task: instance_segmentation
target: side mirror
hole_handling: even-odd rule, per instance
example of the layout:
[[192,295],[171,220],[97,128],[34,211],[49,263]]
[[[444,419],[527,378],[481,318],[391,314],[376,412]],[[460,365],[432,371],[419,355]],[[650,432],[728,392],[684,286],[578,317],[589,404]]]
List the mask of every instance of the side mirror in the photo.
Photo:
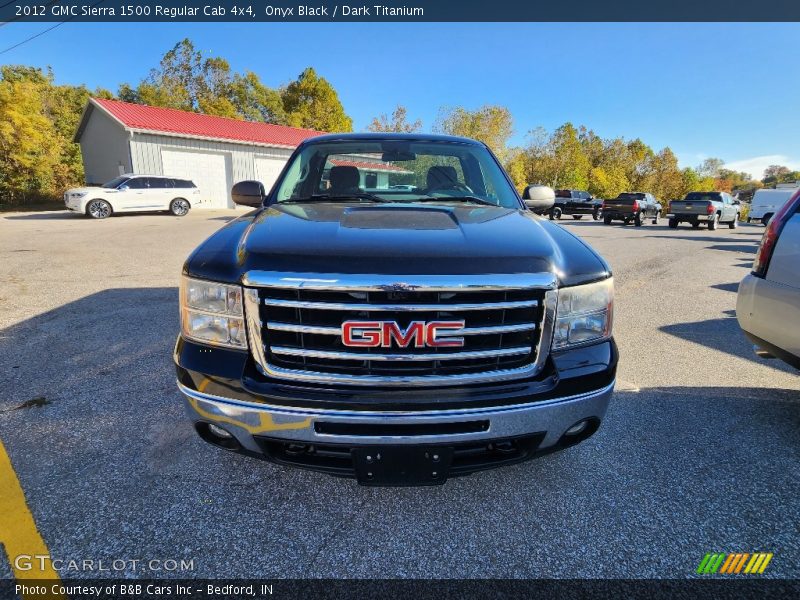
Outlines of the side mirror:
[[126,191],[130,189],[128,185],[124,184],[122,185],[121,185],[116,189],[119,191]]
[[538,214],[541,214],[549,210],[553,207],[555,199],[555,194],[552,188],[542,185],[527,185],[523,192],[522,198],[527,208]]
[[232,188],[231,195],[235,204],[253,207],[261,207],[266,196],[264,185],[259,181],[251,180],[247,180],[236,183]]

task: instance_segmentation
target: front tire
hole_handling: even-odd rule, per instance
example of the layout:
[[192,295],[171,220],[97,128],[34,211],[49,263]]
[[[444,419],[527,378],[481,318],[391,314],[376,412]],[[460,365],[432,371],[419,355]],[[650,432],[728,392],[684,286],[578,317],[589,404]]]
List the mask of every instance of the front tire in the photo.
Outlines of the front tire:
[[188,201],[182,198],[175,198],[170,204],[169,211],[175,216],[184,216],[188,213],[190,209],[190,205]]
[[612,223],[612,219],[610,215],[608,215],[603,217],[603,221],[605,225],[609,225]]
[[637,213],[634,217],[634,225],[637,227],[641,227],[643,224],[642,214],[641,213]]
[[719,215],[720,214],[716,213],[713,216],[712,221],[711,219],[708,223],[708,229],[712,231],[716,230],[718,228],[719,222]]
[[551,213],[551,217],[555,219],[560,220],[562,215],[562,211],[559,207],[554,207]]
[[738,227],[739,215],[738,213],[737,213],[734,220],[732,221],[728,224],[730,229],[735,229]]
[[768,213],[763,216],[761,220],[761,224],[765,226],[765,227],[768,226],[769,222],[771,219],[773,215],[772,213]]
[[107,201],[100,199],[96,199],[91,201],[87,204],[86,211],[87,215],[95,219],[104,219],[109,217],[113,212],[111,205]]

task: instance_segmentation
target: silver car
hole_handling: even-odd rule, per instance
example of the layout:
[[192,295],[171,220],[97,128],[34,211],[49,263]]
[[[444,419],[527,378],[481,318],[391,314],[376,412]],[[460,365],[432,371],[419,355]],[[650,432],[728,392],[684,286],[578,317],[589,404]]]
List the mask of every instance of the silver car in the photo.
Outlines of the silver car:
[[800,192],[797,192],[772,219],[763,236],[751,273],[744,278],[739,286],[736,312],[739,323],[745,334],[756,346],[756,353],[763,357],[776,357],[793,366],[800,369]]

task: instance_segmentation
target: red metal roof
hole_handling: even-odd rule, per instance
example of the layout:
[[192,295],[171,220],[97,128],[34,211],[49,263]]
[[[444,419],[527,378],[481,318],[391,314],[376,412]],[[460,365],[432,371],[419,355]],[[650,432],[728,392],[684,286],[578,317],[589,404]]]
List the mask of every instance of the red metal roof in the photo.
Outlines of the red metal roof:
[[323,134],[318,131],[207,115],[174,109],[149,106],[93,97],[92,101],[107,111],[124,124],[125,128],[159,133],[228,140],[246,143],[290,147],[295,147],[305,139]]

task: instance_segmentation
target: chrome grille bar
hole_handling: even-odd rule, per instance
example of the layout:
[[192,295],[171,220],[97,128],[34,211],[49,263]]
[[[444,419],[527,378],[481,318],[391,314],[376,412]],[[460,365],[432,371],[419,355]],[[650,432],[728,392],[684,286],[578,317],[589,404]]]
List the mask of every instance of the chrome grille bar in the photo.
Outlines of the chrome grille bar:
[[434,311],[448,312],[459,311],[492,310],[537,307],[539,303],[535,300],[508,301],[485,303],[435,304],[362,304],[348,303],[314,302],[265,298],[264,305],[287,308],[298,308],[322,310],[359,311],[389,311],[393,312]]
[[273,346],[269,349],[274,354],[336,360],[409,362],[459,360],[465,360],[530,354],[532,347],[519,347],[490,350],[443,353],[408,354],[392,354],[362,353],[314,350],[290,347]]
[[557,281],[554,273],[536,273],[441,275],[332,274],[279,272],[265,271],[248,271],[243,278],[243,284],[248,287],[269,287],[274,288],[331,291],[429,291],[452,292],[495,291],[529,289],[555,289]]
[[[481,327],[466,327],[460,330],[447,331],[443,331],[438,334],[440,337],[470,335],[482,335],[501,334],[535,330],[537,325],[534,323],[523,323],[519,324]],[[267,322],[267,328],[272,330],[308,334],[341,336],[341,327],[329,327],[276,322]]]

